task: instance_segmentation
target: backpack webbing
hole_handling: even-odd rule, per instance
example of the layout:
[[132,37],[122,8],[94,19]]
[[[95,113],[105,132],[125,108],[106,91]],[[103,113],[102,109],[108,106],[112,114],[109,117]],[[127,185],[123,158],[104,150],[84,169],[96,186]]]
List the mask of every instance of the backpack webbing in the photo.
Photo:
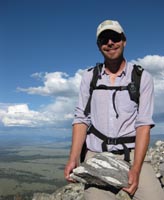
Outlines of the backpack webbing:
[[93,91],[96,87],[96,86],[98,79],[101,79],[101,73],[103,66],[103,64],[99,63],[97,63],[95,67],[93,69],[93,74],[92,79],[90,83],[90,87],[89,91],[90,95],[88,101],[86,105],[86,107],[84,111],[84,114],[87,116],[90,112],[90,105]]
[[93,74],[92,79],[90,83],[90,87],[89,91],[90,95],[84,111],[84,113],[86,116],[90,113],[91,101],[93,90],[98,89],[122,91],[123,90],[128,90],[130,97],[131,100],[136,102],[139,106],[139,98],[140,94],[139,89],[140,91],[140,86],[141,76],[144,69],[141,66],[137,65],[133,65],[133,68],[131,78],[131,83],[130,83],[126,86],[109,86],[101,85],[97,87],[96,85],[99,78],[100,80],[101,78],[101,73],[103,65],[103,64],[98,63],[93,69]]

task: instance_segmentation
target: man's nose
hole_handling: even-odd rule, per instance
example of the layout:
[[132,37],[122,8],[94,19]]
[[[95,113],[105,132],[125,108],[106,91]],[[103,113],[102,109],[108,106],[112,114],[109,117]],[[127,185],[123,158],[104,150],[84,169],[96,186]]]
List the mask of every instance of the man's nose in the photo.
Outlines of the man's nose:
[[108,44],[113,44],[114,43],[110,38],[107,43]]
[[110,38],[107,43],[108,48],[109,47],[111,47],[115,44],[114,43]]

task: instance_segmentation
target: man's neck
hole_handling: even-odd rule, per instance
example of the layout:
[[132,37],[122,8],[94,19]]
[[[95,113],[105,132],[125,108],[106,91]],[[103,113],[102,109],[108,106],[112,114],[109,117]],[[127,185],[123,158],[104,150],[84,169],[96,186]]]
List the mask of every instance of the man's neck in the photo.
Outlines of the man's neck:
[[126,59],[122,58],[118,60],[112,60],[103,62],[105,63],[105,67],[107,71],[108,72],[113,74],[117,74],[122,72],[125,66],[125,60]]

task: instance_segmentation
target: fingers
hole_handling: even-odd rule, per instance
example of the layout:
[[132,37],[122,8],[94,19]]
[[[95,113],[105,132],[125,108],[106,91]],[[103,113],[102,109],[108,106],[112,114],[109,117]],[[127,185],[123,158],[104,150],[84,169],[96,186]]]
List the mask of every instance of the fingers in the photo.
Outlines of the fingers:
[[69,182],[74,182],[74,181],[70,176],[70,170],[66,168],[64,172],[65,179]]
[[131,195],[135,195],[134,194],[136,191],[138,187],[139,178],[137,174],[132,171],[129,172],[128,187],[127,188],[123,188],[123,190],[127,192]]
[[66,176],[65,179],[69,182],[75,183],[76,181],[70,177],[70,175]]
[[134,195],[135,191],[136,193],[137,188],[136,184],[132,184],[131,186],[130,184],[128,188],[124,188],[122,189],[131,195]]
[[133,176],[129,175],[129,178],[128,183],[130,187],[132,184],[133,184],[134,180]]
[[71,182],[75,182],[70,176],[70,175],[72,171],[75,167],[76,165],[74,163],[70,162],[68,162],[65,168],[64,172],[64,176],[67,181]]
[[67,181],[70,181],[71,177],[70,179],[70,174],[72,170],[68,167],[70,166],[66,166],[64,172],[64,176]]

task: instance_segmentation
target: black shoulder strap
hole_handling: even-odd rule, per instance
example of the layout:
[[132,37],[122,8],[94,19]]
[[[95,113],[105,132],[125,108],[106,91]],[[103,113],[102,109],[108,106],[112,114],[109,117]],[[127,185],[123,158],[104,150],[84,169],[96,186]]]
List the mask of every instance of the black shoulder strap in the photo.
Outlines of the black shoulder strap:
[[139,104],[140,90],[140,85],[142,73],[144,70],[141,66],[137,65],[135,65],[133,66],[132,75],[132,81],[129,85],[128,88],[129,86],[129,93],[131,100],[135,101],[138,105]]
[[101,73],[103,65],[102,63],[97,63],[95,67],[93,69],[93,74],[90,84],[90,88],[89,90],[90,94],[86,107],[84,111],[84,114],[87,116],[90,112],[90,105],[93,91],[96,87],[96,86],[98,79],[102,78],[101,77]]
[[132,77],[132,82],[133,80],[136,84],[136,86],[137,84],[139,88],[140,86],[141,76],[143,71],[145,70],[139,65],[135,65],[133,66]]

